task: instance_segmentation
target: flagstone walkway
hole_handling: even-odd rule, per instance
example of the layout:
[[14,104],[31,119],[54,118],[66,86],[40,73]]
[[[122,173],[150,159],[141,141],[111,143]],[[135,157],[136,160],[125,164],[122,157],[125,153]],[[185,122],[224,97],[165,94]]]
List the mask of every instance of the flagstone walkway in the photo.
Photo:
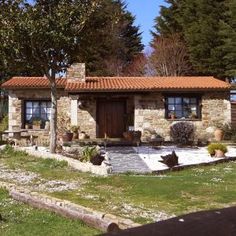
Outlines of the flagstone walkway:
[[112,173],[115,174],[120,173],[133,172],[142,174],[145,173],[151,173],[152,171],[148,167],[146,164],[135,151],[132,147],[109,147],[107,149],[111,164],[113,169]]

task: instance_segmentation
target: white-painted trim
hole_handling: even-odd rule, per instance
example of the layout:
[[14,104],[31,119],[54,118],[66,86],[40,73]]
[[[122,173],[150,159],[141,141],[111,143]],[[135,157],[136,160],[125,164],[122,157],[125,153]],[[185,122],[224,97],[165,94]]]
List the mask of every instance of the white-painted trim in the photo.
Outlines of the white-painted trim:
[[71,125],[77,126],[78,124],[78,110],[77,112],[78,106],[78,101],[77,99],[73,99],[72,97],[71,102]]

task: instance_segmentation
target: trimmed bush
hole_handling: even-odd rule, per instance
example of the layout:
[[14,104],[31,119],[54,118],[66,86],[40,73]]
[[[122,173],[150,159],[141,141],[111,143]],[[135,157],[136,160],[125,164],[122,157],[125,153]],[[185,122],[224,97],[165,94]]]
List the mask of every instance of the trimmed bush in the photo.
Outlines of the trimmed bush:
[[215,150],[220,150],[224,153],[226,153],[228,150],[226,145],[219,143],[210,143],[212,144],[208,145],[207,149],[210,155],[213,156],[215,155]]
[[194,126],[192,123],[188,122],[180,122],[173,124],[170,128],[170,135],[173,141],[178,144],[185,145],[189,144],[192,140],[193,142],[194,134]]

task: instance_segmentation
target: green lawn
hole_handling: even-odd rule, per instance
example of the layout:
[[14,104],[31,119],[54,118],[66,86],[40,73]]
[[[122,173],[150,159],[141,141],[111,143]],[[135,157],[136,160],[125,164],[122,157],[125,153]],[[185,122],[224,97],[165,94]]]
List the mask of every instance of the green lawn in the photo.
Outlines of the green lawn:
[[3,220],[0,220],[0,236],[30,236],[34,235],[41,236],[61,236],[76,235],[74,236],[83,235],[95,235],[99,233],[97,230],[90,228],[79,221],[70,220],[49,212],[47,211],[35,209],[24,204],[19,203],[15,201],[8,197],[8,193],[4,190],[0,188],[0,213],[2,216]]
[[192,168],[178,172],[174,172],[161,176],[148,175],[146,176],[120,175],[105,177],[96,177],[89,174],[81,173],[71,170],[65,163],[48,160],[39,159],[34,157],[28,156],[23,153],[14,153],[10,152],[1,153],[0,163],[4,163],[11,168],[19,168],[37,173],[44,178],[48,179],[67,180],[77,180],[81,182],[81,187],[77,190],[61,192],[47,193],[57,197],[69,200],[91,208],[99,210],[129,218],[141,223],[152,222],[155,218],[157,213],[161,211],[170,215],[177,215],[200,210],[219,208],[236,205],[236,162],[226,163],[212,166],[197,168]]

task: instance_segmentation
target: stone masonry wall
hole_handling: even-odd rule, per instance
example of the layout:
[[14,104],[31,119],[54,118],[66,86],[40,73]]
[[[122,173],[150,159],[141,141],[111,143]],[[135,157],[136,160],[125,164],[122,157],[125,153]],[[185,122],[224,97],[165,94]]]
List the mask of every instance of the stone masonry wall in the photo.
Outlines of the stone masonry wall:
[[80,131],[84,131],[90,138],[96,138],[96,100],[94,99],[89,100],[85,101],[84,107],[78,107],[78,124],[80,127]]
[[[169,120],[165,118],[165,112],[164,97],[160,92],[155,94],[135,96],[135,130],[139,130],[143,132],[146,129],[153,129],[167,141],[171,140],[170,139],[170,126],[177,120]],[[202,97],[202,119],[200,120],[191,121],[195,125],[196,131],[195,133],[198,138],[203,138],[207,136],[212,135],[215,129],[217,124],[231,123],[231,117],[229,97],[229,92],[207,92]]]
[[[29,100],[40,99],[38,100],[46,99],[50,100],[50,91],[48,90],[16,90],[14,91],[9,91],[9,130],[20,129],[18,128],[23,128],[23,105],[24,100]],[[67,94],[61,91],[58,91],[58,115],[59,117],[61,113],[65,113],[70,119],[70,99],[67,95]],[[47,132],[41,131],[43,130],[37,131],[30,130],[35,134],[36,134],[40,136],[47,136],[48,134],[48,130]]]

